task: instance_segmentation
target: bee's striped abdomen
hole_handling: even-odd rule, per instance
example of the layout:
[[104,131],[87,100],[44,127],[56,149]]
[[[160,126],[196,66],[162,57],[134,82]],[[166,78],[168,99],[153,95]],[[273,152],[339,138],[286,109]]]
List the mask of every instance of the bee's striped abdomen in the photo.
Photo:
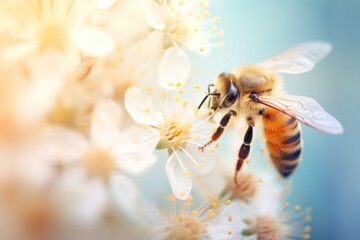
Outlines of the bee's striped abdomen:
[[296,119],[276,110],[271,108],[267,108],[263,114],[264,130],[266,141],[267,148],[269,152],[270,157],[272,161],[282,176],[286,177],[290,175],[294,170],[298,164],[300,160],[301,150],[301,140],[300,127],[298,122]]

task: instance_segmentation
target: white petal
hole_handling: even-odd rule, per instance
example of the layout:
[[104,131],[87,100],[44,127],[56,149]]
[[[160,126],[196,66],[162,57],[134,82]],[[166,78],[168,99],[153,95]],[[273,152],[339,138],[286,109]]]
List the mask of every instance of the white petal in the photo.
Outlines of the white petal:
[[132,87],[127,90],[125,97],[125,106],[128,112],[135,121],[140,124],[148,125],[153,126],[157,126],[164,122],[164,117],[162,113],[154,109],[151,98],[138,88],[136,87]]
[[168,159],[166,165],[166,173],[173,192],[176,197],[182,200],[186,200],[190,194],[192,187],[192,179],[191,179],[189,171],[187,169],[183,169],[176,155],[176,151],[175,153],[174,151]]
[[156,30],[164,30],[165,26],[164,20],[163,20],[162,16],[154,11],[154,9],[146,9],[146,13],[145,14],[146,20],[149,25]]
[[29,69],[30,73],[27,89],[18,100],[16,108],[17,119],[24,122],[24,124],[30,124],[38,121],[46,115],[55,102],[62,89],[65,76],[67,72],[62,55],[54,51],[48,51],[34,59],[29,60],[31,69]]
[[190,73],[191,67],[190,63],[184,51],[179,48],[173,47],[167,49],[164,54],[160,62],[159,69],[159,82],[160,86],[166,89],[175,89],[184,86],[188,78]]
[[124,171],[133,174],[138,174],[142,172],[149,167],[155,163],[156,158],[153,152],[157,144],[160,140],[160,133],[151,128],[132,127],[122,132],[120,137],[117,141],[112,151],[117,161],[117,166]]
[[120,209],[124,213],[131,217],[136,217],[137,208],[139,201],[139,193],[137,188],[133,181],[127,177],[121,174],[113,174],[110,179],[110,191],[111,197],[116,207]]
[[102,57],[108,54],[114,47],[114,42],[112,38],[107,34],[101,30],[97,28],[88,26],[77,26],[72,28],[70,34],[71,39],[72,39],[80,50],[84,53],[93,56]]
[[[191,143],[187,143],[185,147],[185,152],[186,150],[187,154],[183,154],[184,158],[187,158],[184,161],[186,165],[194,171],[200,174],[204,174],[209,172],[214,168],[215,164],[216,154],[209,149],[204,148],[204,151],[199,150],[199,146]],[[197,163],[193,162],[196,161]]]
[[99,9],[106,9],[110,7],[115,3],[118,1],[116,0],[92,0],[92,1],[96,8],[97,7]]
[[[242,214],[242,206],[243,204],[237,201],[233,201],[230,205],[225,206],[223,210],[221,211],[215,219],[210,222],[207,229],[210,239],[217,240],[235,240],[246,239],[240,234],[247,226],[244,221],[244,217]],[[231,221],[227,220],[231,217]],[[227,233],[231,232],[231,234]]]
[[68,221],[72,222],[73,224],[89,226],[99,220],[106,207],[107,200],[106,191],[103,184],[100,179],[89,178],[83,168],[73,168],[64,172],[64,173],[60,178],[53,189],[54,193],[54,201],[60,214]]
[[96,106],[92,115],[90,134],[92,141],[98,146],[105,147],[109,147],[113,145],[115,141],[119,134],[119,127],[121,119],[121,112],[119,106],[114,101],[110,100],[106,100],[99,102]]

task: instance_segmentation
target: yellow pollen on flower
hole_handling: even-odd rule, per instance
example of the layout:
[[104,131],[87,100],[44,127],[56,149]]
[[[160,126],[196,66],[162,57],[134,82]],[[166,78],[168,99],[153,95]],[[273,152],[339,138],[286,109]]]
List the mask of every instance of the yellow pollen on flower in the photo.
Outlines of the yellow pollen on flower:
[[201,89],[201,86],[200,85],[196,85],[193,87],[197,90]]
[[169,46],[173,45],[172,42],[175,42],[180,45],[184,43],[188,37],[190,29],[189,28],[182,20],[181,22],[181,16],[177,15],[176,17],[172,17],[167,19],[165,25],[165,30],[164,28],[165,36],[167,37],[166,41],[165,46]]
[[202,46],[199,50],[200,52],[204,52],[205,50],[204,46],[203,48]]
[[189,102],[186,100],[183,101],[183,106],[184,108],[188,106]]
[[90,175],[99,177],[103,178],[107,178],[116,168],[115,160],[108,150],[99,148],[91,148],[91,149],[87,151],[84,157],[82,162],[90,174]]
[[189,216],[182,214],[176,214],[171,221],[171,223],[169,235],[167,239],[172,240],[200,240],[202,234],[206,233],[206,225],[202,224],[200,220],[193,216]]
[[186,123],[182,122],[178,119],[176,115],[173,115],[172,118],[165,120],[165,121],[160,127],[160,133],[163,140],[167,143],[168,147],[177,148],[185,147],[184,146],[186,142],[190,137],[190,130],[192,129],[192,125],[190,123]]
[[218,32],[218,37],[223,37],[224,33],[225,32],[221,30],[219,31]]
[[150,113],[151,109],[149,108],[145,108],[144,111],[146,113]]
[[186,170],[183,172],[184,176],[190,176],[190,172],[187,170]]
[[218,29],[219,28],[215,25],[214,24],[211,28],[215,33]]
[[205,18],[206,17],[210,16],[210,12],[209,11],[205,11],[204,14]]
[[219,48],[223,48],[224,47],[224,43],[223,42],[219,42],[218,45]]
[[221,18],[218,16],[215,17],[215,22],[218,23],[221,21]]
[[230,205],[231,204],[231,200],[227,200],[226,203],[226,205]]

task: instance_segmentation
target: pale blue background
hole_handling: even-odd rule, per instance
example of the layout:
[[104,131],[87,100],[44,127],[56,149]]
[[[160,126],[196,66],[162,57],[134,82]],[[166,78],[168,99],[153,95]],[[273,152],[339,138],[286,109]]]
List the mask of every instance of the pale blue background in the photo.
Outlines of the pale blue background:
[[304,145],[303,160],[293,177],[293,192],[290,200],[294,203],[299,203],[304,206],[310,205],[313,209],[312,239],[360,239],[360,160],[359,156],[360,142],[360,99],[359,95],[360,83],[360,1],[342,0],[212,0],[211,5],[211,12],[220,15],[222,20],[220,25],[225,32],[223,39],[226,46],[222,49],[217,49],[209,56],[203,59],[191,54],[192,60],[196,62],[193,72],[193,77],[206,83],[211,82],[220,71],[230,71],[236,66],[246,63],[254,63],[299,43],[311,40],[325,40],[331,42],[334,48],[333,52],[312,71],[308,73],[295,76],[285,75],[285,88],[288,93],[296,95],[305,95],[315,98],[329,112],[338,118],[345,128],[345,134],[341,136],[335,136],[324,134],[304,126],[303,131]]

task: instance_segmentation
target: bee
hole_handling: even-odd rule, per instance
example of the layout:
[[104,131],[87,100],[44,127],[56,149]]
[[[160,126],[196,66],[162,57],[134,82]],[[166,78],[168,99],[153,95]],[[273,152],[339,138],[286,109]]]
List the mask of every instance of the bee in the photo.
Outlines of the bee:
[[[330,44],[325,42],[309,42],[294,47],[254,65],[241,67],[230,73],[224,72],[219,75],[214,84],[209,84],[208,93],[198,107],[199,110],[206,100],[210,96],[209,107],[212,111],[227,110],[227,112],[222,118],[219,125],[209,141],[199,149],[202,150],[207,146],[220,138],[231,118],[241,114],[247,118],[248,127],[238,154],[234,178],[234,182],[238,187],[237,176],[245,159],[248,157],[253,136],[254,121],[262,118],[267,149],[271,160],[280,174],[284,177],[288,177],[295,169],[300,161],[302,142],[299,122],[323,132],[331,134],[339,134],[343,133],[343,127],[334,117],[329,114],[312,98],[300,96],[287,95],[281,92],[280,87],[281,80],[277,73],[299,74],[309,71],[330,52],[332,48]],[[210,91],[213,86],[215,91]]]

